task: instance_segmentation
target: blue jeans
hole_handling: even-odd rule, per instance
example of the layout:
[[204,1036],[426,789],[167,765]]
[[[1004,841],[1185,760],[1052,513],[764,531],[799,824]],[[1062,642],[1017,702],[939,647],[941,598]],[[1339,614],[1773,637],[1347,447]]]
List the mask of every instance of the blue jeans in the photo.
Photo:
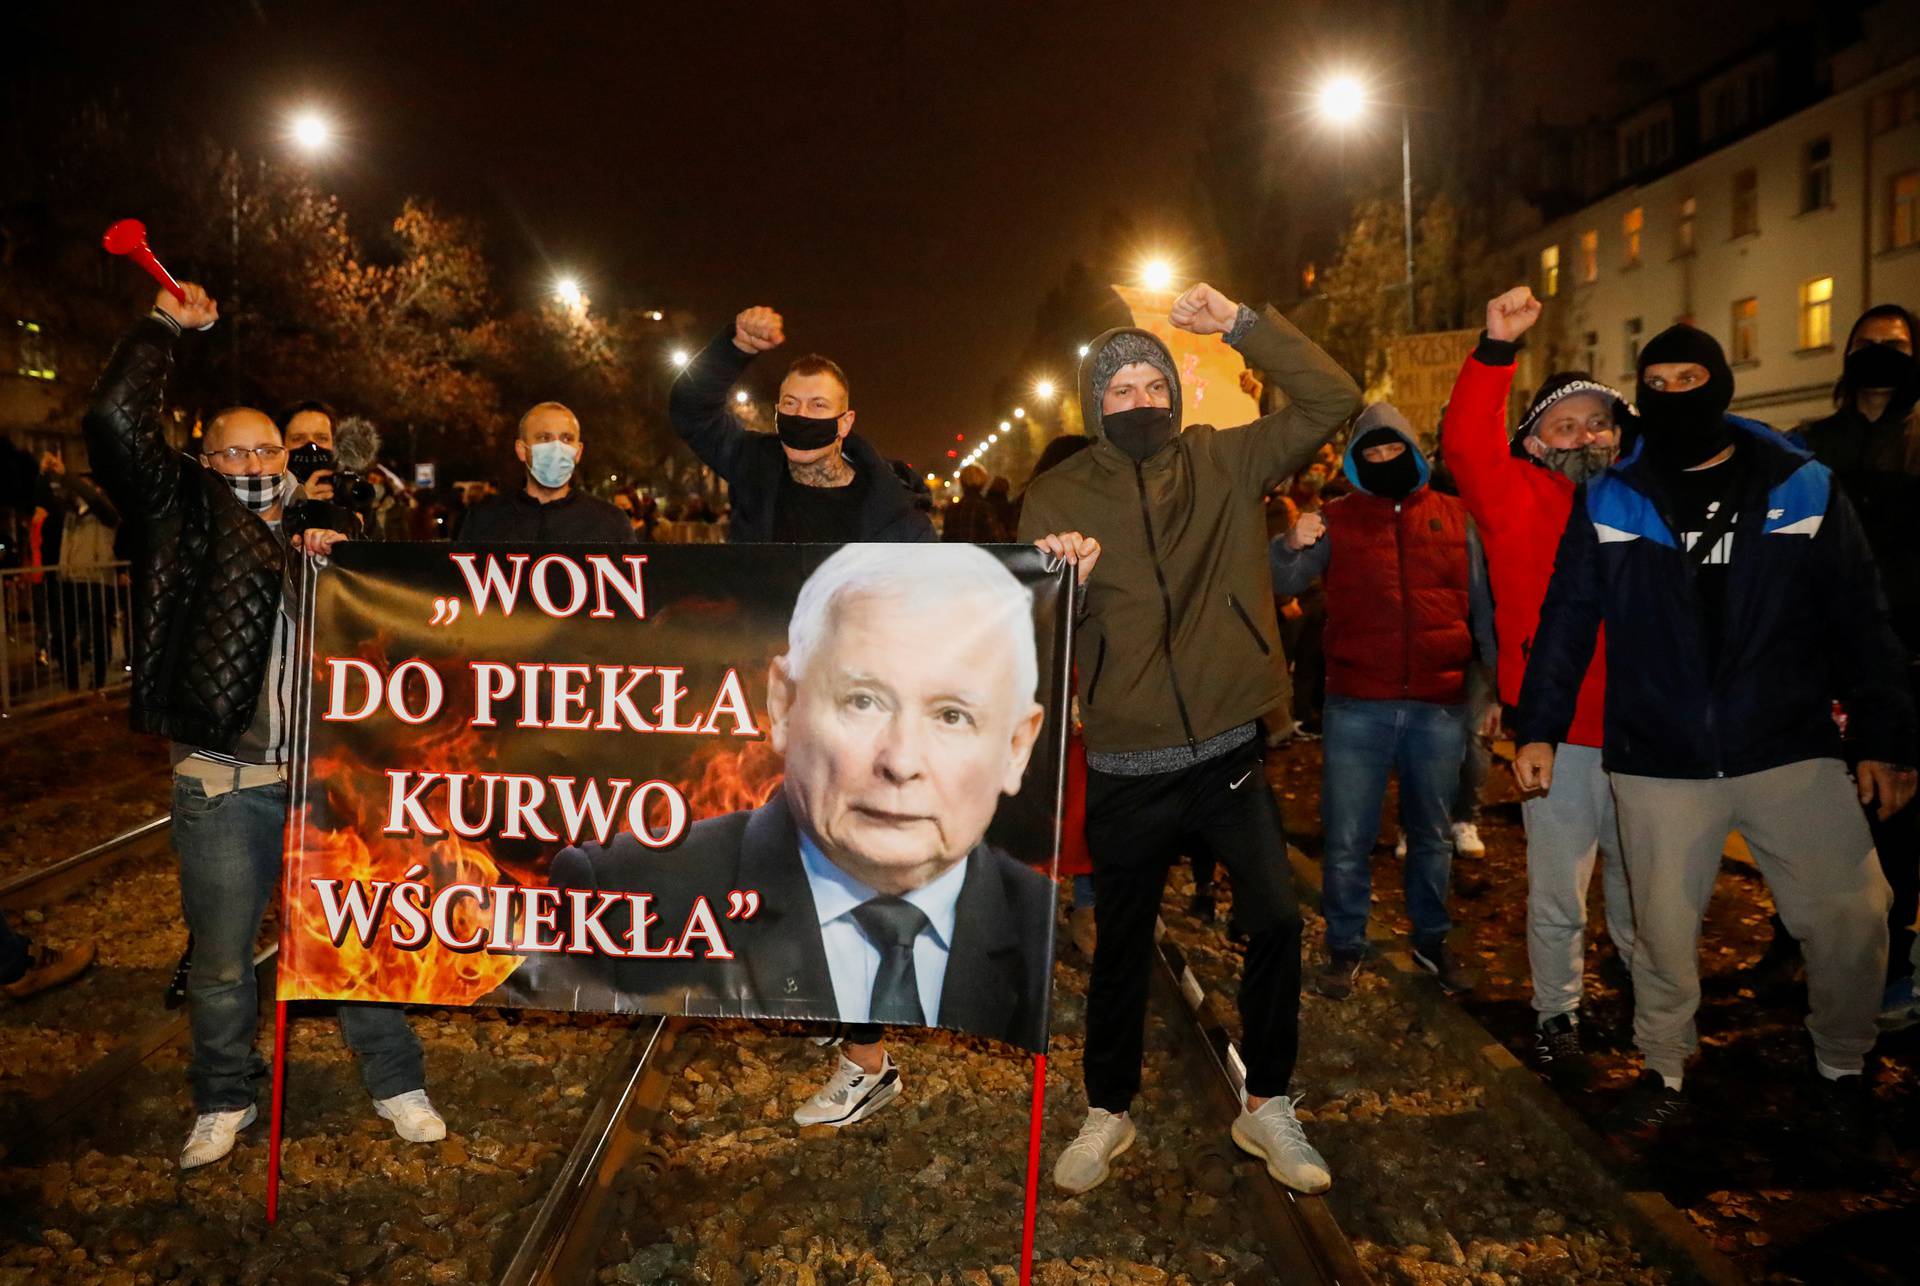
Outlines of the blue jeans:
[[1451,808],[1458,785],[1467,732],[1465,705],[1446,706],[1408,700],[1361,700],[1329,694],[1323,715],[1324,757],[1322,812],[1325,829],[1322,908],[1330,953],[1362,955],[1371,900],[1371,855],[1379,830],[1389,773],[1398,773],[1402,827],[1409,843],[1405,869],[1405,896],[1415,947],[1433,947],[1452,929],[1446,908],[1452,851]]
[[[288,792],[284,783],[224,792],[209,799],[198,779],[177,774],[173,780],[173,842],[178,853],[183,911],[194,941],[188,986],[193,1044],[190,1075],[196,1112],[229,1111],[253,1105],[256,1081],[267,1069],[255,1046],[258,1012],[253,951],[265,907],[277,889],[281,873]],[[382,1099],[425,1087],[421,1047],[398,1006],[342,1003],[338,1009],[343,1035],[358,1057],[363,1082],[373,1098]]]

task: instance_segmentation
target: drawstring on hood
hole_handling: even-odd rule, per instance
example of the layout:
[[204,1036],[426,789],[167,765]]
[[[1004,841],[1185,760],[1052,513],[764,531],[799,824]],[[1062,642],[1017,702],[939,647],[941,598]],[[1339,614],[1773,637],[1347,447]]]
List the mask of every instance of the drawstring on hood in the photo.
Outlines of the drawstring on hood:
[[[1385,402],[1368,405],[1356,420],[1344,461],[1344,473],[1357,489],[1384,499],[1400,502],[1427,485],[1432,469],[1419,449],[1410,424],[1396,408]],[[1396,441],[1404,443],[1405,449],[1400,456],[1379,464],[1367,462],[1359,455],[1364,450]]]

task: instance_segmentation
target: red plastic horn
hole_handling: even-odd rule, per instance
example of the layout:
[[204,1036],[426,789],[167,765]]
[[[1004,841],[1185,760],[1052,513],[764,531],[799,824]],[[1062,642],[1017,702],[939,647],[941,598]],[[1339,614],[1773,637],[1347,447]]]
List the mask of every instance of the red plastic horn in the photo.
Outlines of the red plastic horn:
[[103,237],[103,247],[111,254],[127,257],[143,269],[180,302],[185,303],[185,291],[154,255],[148,245],[146,228],[143,222],[135,219],[122,219],[109,227]]

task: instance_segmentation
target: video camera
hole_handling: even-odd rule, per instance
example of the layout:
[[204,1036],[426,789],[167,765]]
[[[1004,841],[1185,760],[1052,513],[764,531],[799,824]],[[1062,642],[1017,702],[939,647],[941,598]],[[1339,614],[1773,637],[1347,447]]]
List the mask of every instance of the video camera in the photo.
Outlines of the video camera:
[[288,452],[288,470],[303,484],[320,472],[331,470],[332,500],[304,499],[286,507],[284,529],[289,537],[309,529],[336,530],[354,538],[363,535],[377,493],[367,475],[378,456],[380,437],[374,426],[362,417],[350,417],[341,421],[335,431],[335,450],[310,442]]

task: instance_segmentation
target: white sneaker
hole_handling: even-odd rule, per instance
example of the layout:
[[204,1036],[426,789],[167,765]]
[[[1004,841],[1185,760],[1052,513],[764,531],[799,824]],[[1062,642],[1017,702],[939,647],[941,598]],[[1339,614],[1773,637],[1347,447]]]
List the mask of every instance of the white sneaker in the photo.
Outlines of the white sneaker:
[[257,1108],[250,1105],[243,1109],[199,1114],[180,1156],[180,1169],[186,1170],[205,1165],[225,1157],[232,1150],[238,1133],[256,1121]]
[[1137,1130],[1127,1114],[1115,1114],[1099,1108],[1090,1108],[1078,1135],[1061,1154],[1054,1169],[1053,1179],[1056,1186],[1072,1194],[1084,1193],[1104,1182],[1110,1174],[1111,1162],[1130,1148],[1137,1137]]
[[830,1080],[795,1111],[793,1119],[799,1126],[824,1125],[843,1127],[865,1119],[898,1097],[902,1089],[902,1078],[890,1055],[883,1053],[883,1069],[878,1073],[869,1073],[842,1054]]
[[375,1100],[374,1109],[378,1115],[393,1122],[397,1134],[405,1141],[417,1143],[437,1141],[446,1138],[446,1126],[444,1120],[429,1100],[425,1091],[421,1089],[407,1092],[390,1098]]
[[1470,857],[1480,857],[1485,855],[1486,849],[1475,823],[1466,821],[1452,823],[1452,832],[1454,848],[1459,855]]
[[1276,1180],[1301,1192],[1320,1193],[1331,1188],[1331,1176],[1324,1159],[1308,1141],[1294,1111],[1294,1100],[1286,1096],[1277,1096],[1270,1099],[1256,1112],[1243,1110],[1232,1125],[1231,1137],[1242,1150],[1265,1160],[1268,1173]]

